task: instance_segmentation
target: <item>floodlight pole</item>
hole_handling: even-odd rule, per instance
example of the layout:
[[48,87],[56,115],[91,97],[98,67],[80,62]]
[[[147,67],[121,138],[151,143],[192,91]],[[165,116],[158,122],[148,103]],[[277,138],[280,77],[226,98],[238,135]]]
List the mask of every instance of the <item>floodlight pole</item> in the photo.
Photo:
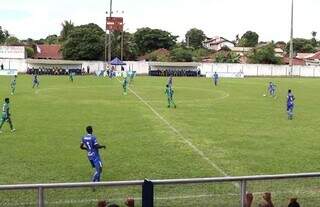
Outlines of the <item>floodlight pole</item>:
[[294,0],[292,0],[291,9],[291,27],[290,42],[290,49],[289,60],[289,64],[291,68],[291,74],[292,76],[293,68],[293,22],[294,18],[293,20],[294,6]]
[[[112,36],[111,32],[112,33],[110,29],[109,30],[109,35],[108,39],[109,37],[108,44],[108,62],[110,65],[111,59],[111,44],[112,46],[111,39],[111,34]],[[111,18],[112,16],[112,0],[110,0],[110,11],[109,13]]]

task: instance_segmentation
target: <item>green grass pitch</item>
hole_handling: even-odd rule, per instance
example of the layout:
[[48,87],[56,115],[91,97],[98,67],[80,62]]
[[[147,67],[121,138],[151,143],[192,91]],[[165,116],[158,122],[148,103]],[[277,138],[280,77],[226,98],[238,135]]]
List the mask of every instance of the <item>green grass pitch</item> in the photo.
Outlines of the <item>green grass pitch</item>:
[[[320,79],[302,79],[294,78],[272,79],[268,78],[222,79],[219,87],[214,87],[211,79],[199,78],[174,78],[176,109],[168,109],[164,92],[167,78],[145,77],[136,77],[127,96],[122,95],[122,87],[118,80],[90,76],[82,77],[77,76],[74,83],[70,83],[67,76],[56,77],[40,76],[40,89],[32,89],[32,76],[20,75],[17,80],[17,87],[15,96],[10,95],[10,77],[1,77],[0,98],[11,97],[12,120],[17,131],[11,134],[7,122],[3,128],[3,134],[0,134],[0,151],[1,163],[0,184],[71,182],[89,182],[92,172],[85,152],[79,149],[80,139],[87,125],[92,125],[99,142],[108,146],[100,152],[104,163],[102,181],[183,178],[289,173],[316,172],[320,169],[319,159],[320,87]],[[286,112],[286,93],[290,87],[296,97],[296,104],[294,120],[288,122]],[[189,188],[158,189],[164,197],[176,194],[195,194],[203,189],[194,186]],[[265,97],[267,85],[272,80],[278,85],[277,98]],[[251,185],[256,190],[283,190],[277,184],[271,183],[260,189],[261,184]],[[235,186],[227,185],[218,189],[224,194],[231,191],[238,192]],[[312,188],[311,182],[299,183],[305,188]],[[305,199],[314,198],[313,193],[307,193]],[[54,192],[53,200],[59,200],[58,192]],[[141,195],[133,189],[126,191],[136,195]],[[12,202],[12,198],[6,194],[8,203]],[[73,191],[74,198],[78,200],[77,193]],[[27,194],[25,200],[30,200]],[[98,192],[99,196],[106,195]],[[162,205],[160,199],[158,207]],[[286,202],[279,199],[279,203]]]

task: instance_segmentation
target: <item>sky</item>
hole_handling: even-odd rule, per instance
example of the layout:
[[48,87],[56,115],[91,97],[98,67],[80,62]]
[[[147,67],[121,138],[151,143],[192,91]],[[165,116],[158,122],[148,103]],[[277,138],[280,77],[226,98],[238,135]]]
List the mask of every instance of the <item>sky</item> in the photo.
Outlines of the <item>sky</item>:
[[[146,27],[161,29],[168,31],[175,35],[179,35],[179,40],[183,40],[186,32],[193,27],[203,30],[208,37],[221,36],[233,41],[238,33],[240,36],[249,29],[258,33],[260,37],[259,41],[288,41],[290,36],[290,24],[291,0],[199,0],[195,1],[187,0],[113,0],[113,6],[114,16],[123,16],[125,23],[125,30],[131,32],[135,32],[137,28]],[[109,4],[110,0],[0,0],[0,26],[9,31],[9,33],[21,39],[31,38],[36,39],[44,38],[49,35],[54,34],[59,34],[62,28],[61,23],[65,20],[70,20],[76,25],[91,23],[95,23],[104,29],[105,23],[106,11],[109,10]],[[294,37],[311,38],[311,32],[316,31],[320,34],[320,24],[316,21],[320,19],[320,0],[295,0],[294,21]]]

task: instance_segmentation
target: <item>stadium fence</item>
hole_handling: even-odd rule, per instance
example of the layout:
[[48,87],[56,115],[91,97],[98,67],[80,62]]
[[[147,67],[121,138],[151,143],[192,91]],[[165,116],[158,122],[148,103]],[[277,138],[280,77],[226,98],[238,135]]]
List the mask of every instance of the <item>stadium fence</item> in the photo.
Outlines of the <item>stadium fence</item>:
[[[112,190],[116,188],[128,188],[132,187],[139,188],[141,193],[141,197],[135,197],[136,200],[141,202],[142,207],[164,206],[168,206],[168,204],[161,205],[161,202],[158,202],[156,197],[157,193],[158,187],[163,187],[162,191],[171,194],[170,188],[164,188],[167,186],[174,186],[176,187],[185,185],[189,186],[192,185],[216,185],[223,184],[231,186],[239,193],[232,194],[238,196],[234,201],[238,201],[238,204],[234,203],[229,206],[238,206],[245,207],[245,202],[246,192],[253,189],[248,187],[251,182],[261,186],[261,182],[273,181],[280,182],[280,180],[288,180],[303,181],[305,186],[314,185],[319,187],[318,178],[320,178],[320,173],[305,173],[301,174],[292,174],[270,175],[245,176],[233,177],[198,178],[186,179],[151,180],[120,181],[91,183],[69,183],[35,184],[2,185],[0,185],[0,193],[15,191],[23,191],[32,190],[38,202],[29,205],[32,206],[44,207],[51,206],[45,195],[49,190],[56,190],[60,191],[64,189],[81,189],[86,188],[90,189],[101,188],[107,188]],[[184,203],[180,204],[172,204],[169,206],[189,206]],[[184,189],[180,198],[188,199],[188,197],[182,195],[188,191]],[[285,188],[293,188],[292,182]],[[204,194],[203,196],[198,196],[201,200],[206,199]],[[14,205],[10,205],[11,200],[7,206],[18,206],[19,204]],[[306,182],[306,179],[313,179],[309,182]],[[273,190],[270,188],[260,190]],[[3,202],[0,206],[6,206]],[[21,205],[20,206],[29,206],[26,204]],[[194,195],[192,199],[197,198]],[[318,193],[315,197],[319,197]],[[275,187],[274,183],[272,187]],[[203,189],[203,186],[199,187]],[[178,190],[175,187],[174,190]],[[227,204],[222,206],[228,206]]]

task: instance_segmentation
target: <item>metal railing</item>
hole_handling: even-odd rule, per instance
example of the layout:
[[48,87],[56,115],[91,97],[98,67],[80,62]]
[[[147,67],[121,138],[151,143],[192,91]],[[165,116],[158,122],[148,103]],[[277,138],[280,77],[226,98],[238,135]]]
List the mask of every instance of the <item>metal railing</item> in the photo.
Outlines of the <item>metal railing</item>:
[[269,175],[246,176],[230,177],[200,178],[186,179],[178,179],[156,180],[148,180],[122,181],[106,182],[90,183],[86,182],[80,183],[64,183],[42,184],[29,184],[7,185],[0,185],[0,191],[21,190],[37,190],[37,207],[45,207],[45,199],[44,194],[45,190],[54,189],[84,188],[103,187],[121,187],[138,186],[142,187],[142,207],[154,207],[154,186],[171,185],[201,184],[218,183],[227,183],[229,182],[235,184],[239,188],[240,192],[240,202],[239,206],[245,207],[245,198],[247,190],[247,182],[252,181],[265,181],[272,180],[291,179],[314,178],[320,178],[320,173],[302,173],[298,174],[291,174]]

